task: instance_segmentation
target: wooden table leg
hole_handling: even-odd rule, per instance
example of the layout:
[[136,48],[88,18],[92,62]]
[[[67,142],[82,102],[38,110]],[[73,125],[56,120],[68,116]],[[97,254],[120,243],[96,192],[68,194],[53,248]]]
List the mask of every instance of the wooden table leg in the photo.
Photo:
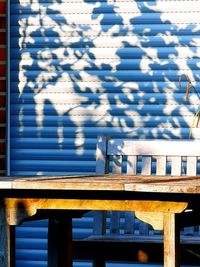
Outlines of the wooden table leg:
[[15,226],[11,226],[8,224],[7,217],[6,209],[3,200],[0,200],[0,266],[3,267],[15,267]]
[[176,214],[172,213],[165,213],[164,216],[164,267],[179,267],[180,265],[180,234],[178,224],[176,218]]
[[49,221],[49,227],[48,232],[49,230],[48,239],[48,267],[72,267],[72,218],[69,216],[64,215],[66,216],[61,217],[61,216],[54,218],[50,218]]

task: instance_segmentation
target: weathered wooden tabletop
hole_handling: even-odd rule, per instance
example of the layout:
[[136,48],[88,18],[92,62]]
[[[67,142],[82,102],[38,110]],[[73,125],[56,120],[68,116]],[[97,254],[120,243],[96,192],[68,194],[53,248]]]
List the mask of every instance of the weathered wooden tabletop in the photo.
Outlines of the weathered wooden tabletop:
[[[72,211],[98,210],[135,211],[137,218],[152,225],[155,230],[164,230],[164,267],[178,267],[178,241],[177,214],[183,214],[187,208],[193,209],[192,214],[199,210],[200,182],[200,176],[160,176],[110,175],[83,175],[81,176],[64,176],[4,177],[0,177],[0,208],[2,221],[1,224],[4,225],[2,237],[0,240],[3,245],[2,249],[7,258],[5,260],[5,267],[10,267],[8,248],[6,243],[10,235],[6,225],[16,225],[20,223],[24,220],[37,214],[37,212],[42,210],[50,212],[67,210],[73,216]],[[63,266],[71,266],[71,259],[69,264],[65,264],[69,260],[65,260]],[[68,247],[63,247],[63,255],[65,255]],[[71,228],[71,219],[68,227]],[[53,261],[49,258],[49,262]]]
[[154,192],[167,193],[181,193],[200,194],[200,176],[157,176],[113,175],[80,175],[78,176],[51,176],[17,177],[0,177],[0,189],[28,189],[37,190],[41,189],[46,190],[88,190],[119,191],[145,192],[149,192],[154,193]]

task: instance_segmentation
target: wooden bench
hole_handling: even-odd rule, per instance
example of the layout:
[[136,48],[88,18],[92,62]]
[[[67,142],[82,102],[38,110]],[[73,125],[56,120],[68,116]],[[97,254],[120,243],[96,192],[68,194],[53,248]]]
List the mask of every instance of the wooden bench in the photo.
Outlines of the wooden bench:
[[[156,175],[163,176],[164,180],[166,175],[174,176],[181,176],[179,175],[193,176],[197,176],[197,171],[200,167],[198,164],[198,160],[199,160],[196,149],[200,142],[196,141],[180,140],[132,140],[110,139],[104,136],[99,136],[97,141],[96,162],[96,174],[103,174],[111,173],[118,174],[136,174],[141,175],[141,180],[143,175],[155,176]],[[147,242],[151,243],[157,242],[163,243],[163,238],[162,231],[153,230],[152,226],[143,222],[132,212],[120,212],[114,211],[100,212],[98,211],[94,213],[93,234],[87,238],[88,241],[115,242]],[[181,229],[181,242],[185,244],[190,243],[200,243],[200,226],[191,227],[185,227]],[[102,259],[101,256],[100,262],[95,262],[95,266],[103,266]]]

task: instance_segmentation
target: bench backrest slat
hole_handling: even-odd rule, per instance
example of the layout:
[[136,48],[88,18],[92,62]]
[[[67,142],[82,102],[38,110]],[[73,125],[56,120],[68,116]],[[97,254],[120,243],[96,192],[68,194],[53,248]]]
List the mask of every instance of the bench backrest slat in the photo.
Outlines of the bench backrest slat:
[[131,174],[135,175],[137,172],[136,166],[137,162],[137,156],[131,156],[133,155],[127,157],[127,174]]
[[181,175],[182,167],[181,169],[182,160],[181,156],[172,156],[171,161],[171,175],[175,176],[179,176]]
[[193,156],[195,157],[190,156],[188,157],[187,158],[187,176],[191,175],[194,176],[197,174],[197,157]]
[[122,172],[122,156],[115,155],[117,156],[113,156],[112,167],[112,173],[115,174],[121,174]]
[[156,171],[156,175],[166,175],[166,165],[167,161],[166,156],[157,156],[157,160]]
[[125,219],[124,230],[124,234],[133,234],[134,232],[134,224],[135,218],[134,218],[135,216],[133,212],[126,212],[125,215]]
[[96,173],[99,174],[103,174],[108,173],[109,169],[108,171],[109,157],[107,151],[107,137],[105,136],[99,136],[97,140],[96,155]]
[[151,168],[152,160],[150,156],[143,156],[142,159],[142,165],[141,174],[144,175],[151,175],[152,171]]

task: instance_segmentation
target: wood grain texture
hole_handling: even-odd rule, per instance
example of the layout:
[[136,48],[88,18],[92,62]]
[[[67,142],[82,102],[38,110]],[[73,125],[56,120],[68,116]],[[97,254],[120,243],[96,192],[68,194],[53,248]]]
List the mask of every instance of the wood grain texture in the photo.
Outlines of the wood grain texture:
[[172,156],[171,161],[171,175],[176,176],[181,176],[182,162],[181,156]]
[[186,172],[187,176],[191,175],[190,176],[192,175],[195,176],[197,173],[197,157],[187,157],[187,174]]
[[141,175],[151,175],[152,171],[151,167],[152,161],[150,156],[145,156],[143,157],[142,158],[142,168]]
[[127,159],[127,174],[132,175],[130,174],[135,175],[137,174],[137,157],[135,156],[128,156]]
[[164,156],[157,156],[156,167],[156,175],[166,175],[166,158],[168,157]]
[[161,212],[150,212],[146,211],[144,212],[136,211],[135,213],[136,217],[146,223],[150,224],[153,228],[155,230],[163,230],[163,213]]
[[164,216],[164,266],[167,267],[179,267],[180,265],[180,253],[179,249],[180,243],[180,236],[179,229],[176,218],[176,214],[170,213],[165,213]]
[[6,206],[3,200],[1,198],[0,203],[0,266],[3,267],[13,267],[11,266],[10,257],[10,227],[8,224],[8,222],[6,216],[7,212],[6,210]]
[[75,176],[67,176],[59,177],[61,176],[47,177],[34,177],[33,179],[29,178],[3,177],[0,178],[0,189],[16,189],[21,190],[25,189],[34,190],[51,190],[55,191],[64,190],[79,190],[86,191],[90,190],[95,191],[121,191],[144,192],[150,192],[173,193],[183,193],[200,194],[200,176],[156,176],[128,175],[114,174],[112,175],[96,175],[87,176],[89,175]]
[[180,213],[187,208],[188,203],[184,202],[160,201],[134,200],[103,200],[77,199],[40,199],[26,198],[22,199],[18,198],[9,198],[4,200],[7,211],[7,220],[10,225],[14,225],[18,224],[23,220],[27,218],[36,214],[37,210],[43,209],[44,210],[96,210],[127,211],[140,211],[157,212]]

